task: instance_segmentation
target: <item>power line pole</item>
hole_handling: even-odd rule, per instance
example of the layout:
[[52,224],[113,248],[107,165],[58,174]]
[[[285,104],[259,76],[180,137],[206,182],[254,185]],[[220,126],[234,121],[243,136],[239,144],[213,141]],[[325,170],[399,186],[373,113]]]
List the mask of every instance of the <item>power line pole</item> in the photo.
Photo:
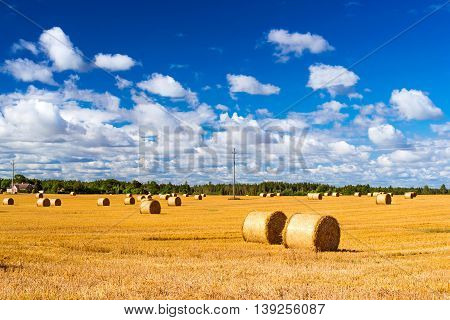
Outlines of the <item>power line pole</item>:
[[235,168],[236,164],[235,155],[236,157],[236,151],[234,147],[233,150],[233,197],[234,201],[236,199],[235,192],[235,186],[236,178],[235,174],[236,172]]

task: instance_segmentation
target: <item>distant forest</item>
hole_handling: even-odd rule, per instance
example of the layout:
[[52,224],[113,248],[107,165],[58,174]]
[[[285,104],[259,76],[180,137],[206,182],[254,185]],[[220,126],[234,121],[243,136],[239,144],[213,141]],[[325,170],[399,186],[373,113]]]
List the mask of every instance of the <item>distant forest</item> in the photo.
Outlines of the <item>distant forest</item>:
[[[182,185],[158,183],[152,180],[146,183],[142,183],[137,181],[126,182],[113,179],[99,180],[88,182],[73,180],[49,180],[29,179],[19,174],[15,176],[15,183],[29,183],[34,185],[33,193],[42,190],[48,193],[68,193],[72,191],[81,194],[118,194],[127,193],[140,194],[148,192],[152,194],[169,193],[173,192],[182,193],[204,193],[214,195],[232,195],[232,184],[214,184],[210,183],[201,185],[190,185],[186,182]],[[446,194],[449,192],[444,184],[439,188],[434,188],[427,186],[414,188],[404,187],[379,187],[367,185],[348,185],[340,187],[326,184],[303,182],[292,183],[282,182],[262,182],[253,184],[244,183],[236,184],[236,195],[255,195],[272,192],[287,196],[297,195],[302,196],[310,192],[338,192],[344,195],[351,195],[356,192],[362,192],[362,194],[379,191],[390,192],[397,194],[403,194],[408,191],[414,191],[420,194]],[[5,190],[11,186],[11,179],[0,179],[0,189]]]

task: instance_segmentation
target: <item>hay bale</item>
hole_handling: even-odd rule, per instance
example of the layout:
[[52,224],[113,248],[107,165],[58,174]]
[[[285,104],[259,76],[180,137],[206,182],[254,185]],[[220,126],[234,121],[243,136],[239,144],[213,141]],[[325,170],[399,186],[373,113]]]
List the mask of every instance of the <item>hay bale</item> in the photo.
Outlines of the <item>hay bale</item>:
[[127,193],[125,196],[128,198],[130,198],[134,196],[130,193]]
[[143,201],[147,199],[147,196],[145,195],[141,195],[136,198],[138,202],[139,202]]
[[332,194],[332,192],[328,192],[330,191],[326,192],[325,191],[324,196],[331,196]]
[[170,197],[168,200],[168,205],[171,206],[181,206],[182,202],[180,197]]
[[160,214],[161,212],[161,206],[158,200],[150,200],[148,201],[143,201],[140,206],[140,213],[143,214]]
[[405,199],[413,199],[414,197],[414,196],[413,192],[406,192],[404,195]]
[[99,198],[97,201],[97,206],[110,206],[110,200],[107,198]]
[[185,193],[184,195],[183,193],[183,197],[189,197],[190,195]]
[[322,200],[322,194],[320,193],[308,193],[307,196],[308,200]]
[[413,198],[417,197],[417,193],[416,192],[412,192]]
[[259,197],[260,196],[261,197],[265,197],[268,195],[265,193],[260,193]]
[[275,194],[273,193],[268,193],[267,196],[270,197],[275,197]]
[[170,194],[164,194],[166,195],[162,195],[158,196],[160,197],[160,199],[164,200],[168,200],[170,198]]
[[376,202],[377,206],[379,204],[386,205],[390,205],[392,201],[391,196],[388,194],[378,194],[376,198]]
[[136,198],[130,197],[126,197],[124,200],[124,204],[127,205],[135,205],[136,200],[134,199]]
[[194,198],[196,200],[202,200],[203,196],[202,198],[202,195],[195,195]]
[[70,191],[70,196],[76,196],[76,193],[72,191],[71,193]]
[[367,193],[368,198],[369,197],[372,197],[373,195],[373,193],[369,193],[371,192]]
[[390,193],[386,193],[388,194],[392,197],[394,197],[394,195],[391,191]]
[[361,197],[361,192],[355,192],[354,195],[356,197]]
[[173,197],[177,197],[178,196],[177,193],[171,193],[170,196]]
[[205,193],[202,193],[201,195],[204,199],[207,195]]
[[297,213],[290,217],[283,231],[283,243],[286,248],[305,248],[312,249],[316,251],[336,251],[338,248],[340,240],[340,227],[338,222],[333,216],[323,216],[315,214],[301,214]]
[[259,212],[255,211],[248,214],[245,219],[242,226],[242,232],[244,241],[249,242],[276,244],[282,244],[282,231],[285,225],[287,218],[285,214],[281,211],[269,212]]
[[35,195],[37,199],[39,199],[44,198],[44,194],[39,192],[40,193],[38,193]]
[[50,202],[51,206],[62,206],[62,203],[61,199],[56,198],[54,199],[50,199]]
[[276,193],[277,198],[278,197],[281,196],[281,193]]
[[14,199],[12,198],[4,198],[3,201],[3,205],[14,205]]
[[331,196],[334,197],[338,197],[341,195],[337,192],[333,192]]
[[40,198],[39,200],[38,198],[36,205],[39,207],[50,207],[51,204],[50,199],[46,198]]

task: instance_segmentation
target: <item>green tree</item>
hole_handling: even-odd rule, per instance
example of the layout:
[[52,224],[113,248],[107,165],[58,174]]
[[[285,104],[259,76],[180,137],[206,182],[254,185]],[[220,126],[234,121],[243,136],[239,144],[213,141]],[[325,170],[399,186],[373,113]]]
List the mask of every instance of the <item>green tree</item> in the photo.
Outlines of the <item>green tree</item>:
[[446,188],[445,184],[442,184],[439,190],[441,194],[447,194],[448,192],[447,188]]

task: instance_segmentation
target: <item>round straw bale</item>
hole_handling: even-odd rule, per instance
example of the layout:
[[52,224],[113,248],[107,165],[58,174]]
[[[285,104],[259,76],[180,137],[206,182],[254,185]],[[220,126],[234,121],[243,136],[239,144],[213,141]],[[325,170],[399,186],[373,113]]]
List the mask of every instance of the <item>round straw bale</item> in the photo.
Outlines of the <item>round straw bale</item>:
[[143,214],[160,214],[161,212],[161,206],[158,200],[150,200],[148,201],[143,201],[140,206],[140,213]]
[[46,198],[40,198],[39,200],[38,198],[36,205],[39,207],[49,207],[51,204],[50,199]]
[[171,206],[181,206],[181,204],[182,202],[180,197],[170,197],[168,200],[168,205]]
[[126,197],[124,200],[124,204],[127,205],[134,205],[136,201],[135,198],[131,197]]
[[361,192],[355,192],[354,195],[356,197],[361,197]]
[[207,195],[205,193],[202,193],[201,195],[204,199]]
[[160,195],[160,199],[164,200],[168,200],[170,198],[170,194],[166,194],[164,195]]
[[367,193],[368,198],[369,197],[372,197],[373,195],[373,193],[369,193],[371,192]]
[[146,200],[152,200],[152,196],[150,195],[146,195]]
[[62,205],[62,201],[61,200],[56,198],[57,199],[50,199],[50,202],[51,206],[60,206]]
[[183,194],[184,197],[189,197],[191,195],[184,193],[186,194]]
[[3,205],[14,205],[14,199],[12,198],[4,198],[3,201]]
[[412,194],[414,198],[417,197],[417,193],[416,192],[412,192]]
[[76,196],[76,193],[72,191],[73,192],[70,192],[71,197],[72,196]]
[[318,251],[336,251],[338,248],[340,240],[340,227],[338,222],[333,216],[323,216],[315,214],[301,214],[297,213],[290,217],[283,231],[283,243],[286,248],[309,248]]
[[413,192],[406,192],[404,195],[405,199],[413,199],[414,197]]
[[394,195],[391,191],[391,193],[386,193],[388,194],[392,197],[394,197]]
[[266,196],[271,197],[275,197],[275,193],[270,193]]
[[243,239],[248,242],[253,242],[275,244],[282,244],[282,231],[285,225],[287,218],[284,213],[280,211],[270,212],[256,212],[250,212],[246,217],[243,223],[242,228]]
[[194,198],[196,200],[202,200],[203,196],[202,198],[202,195],[195,195]]
[[35,195],[37,199],[39,199],[44,198],[44,194],[42,193],[38,193]]
[[107,198],[99,198],[97,202],[97,206],[110,206],[110,200]]
[[324,196],[330,196],[333,194],[330,192],[326,192],[325,191]]
[[140,196],[136,196],[138,197],[136,198],[138,202],[140,202],[146,200],[147,196],[145,195],[138,195]]
[[276,193],[276,196],[279,196],[277,197],[281,196],[281,193]]
[[171,193],[170,196],[173,197],[177,197],[178,196],[177,193]]
[[265,193],[260,193],[260,197],[265,197],[268,195]]
[[378,194],[376,198],[376,204],[390,205],[392,200],[390,195],[388,194]]
[[333,192],[332,195],[334,197],[339,197],[340,196],[339,192]]
[[131,198],[133,195],[131,193],[127,193],[126,196],[127,198]]
[[308,200],[322,200],[322,194],[320,193],[308,193],[307,196]]

